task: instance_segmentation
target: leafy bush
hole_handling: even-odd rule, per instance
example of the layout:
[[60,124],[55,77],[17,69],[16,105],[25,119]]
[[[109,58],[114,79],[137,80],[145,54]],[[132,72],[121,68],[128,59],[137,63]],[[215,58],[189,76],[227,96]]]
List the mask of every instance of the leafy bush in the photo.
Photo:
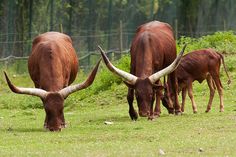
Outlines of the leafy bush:
[[0,62],[0,69],[3,70],[7,70],[9,72],[13,72],[17,74],[28,73],[28,70],[27,65],[28,61],[24,59],[22,60],[15,60],[11,59],[7,61],[4,61]]
[[[102,67],[98,73],[96,77],[97,78],[95,82],[94,80],[93,88],[92,89],[95,94],[99,92],[99,91],[103,91],[109,89],[114,84],[120,84],[122,83],[122,79],[109,71],[105,65],[106,64],[102,64]],[[123,71],[129,72],[130,62],[130,56],[128,55],[123,55],[122,58],[117,61],[113,63],[113,65],[120,69],[125,70]]]
[[186,52],[188,52],[199,49],[208,48],[213,48],[220,52],[231,53],[236,53],[236,35],[232,32],[234,31],[229,31],[225,32],[216,32],[212,35],[209,35],[203,36],[199,38],[182,37],[177,41],[177,45],[178,53],[185,43],[188,43],[188,45],[186,49]]

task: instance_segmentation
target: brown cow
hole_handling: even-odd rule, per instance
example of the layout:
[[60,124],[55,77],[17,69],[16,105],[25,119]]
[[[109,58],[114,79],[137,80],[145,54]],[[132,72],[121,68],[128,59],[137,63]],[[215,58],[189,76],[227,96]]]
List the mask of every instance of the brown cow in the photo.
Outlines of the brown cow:
[[14,86],[10,81],[5,72],[5,76],[9,87],[12,91],[16,93],[23,94],[32,95],[40,97],[43,102],[44,107],[46,115],[44,126],[51,131],[60,131],[62,127],[65,127],[65,123],[63,110],[64,106],[64,99],[72,93],[90,86],[93,82],[96,75],[100,60],[99,61],[89,76],[86,81],[80,84],[69,86],[75,79],[77,74],[78,68],[78,61],[75,50],[72,45],[72,41],[70,37],[64,34],[56,32],[47,32],[36,37],[33,42],[32,51],[28,61],[28,68],[30,76],[34,83],[36,88],[23,88]]
[[192,89],[192,85],[193,81],[197,80],[199,83],[203,83],[201,82],[206,79],[210,90],[210,96],[206,111],[207,112],[211,111],[212,102],[214,95],[216,87],[217,88],[220,99],[220,111],[223,112],[224,110],[223,97],[223,93],[222,86],[220,78],[220,71],[221,59],[228,78],[228,84],[232,83],[227,72],[223,56],[219,53],[212,49],[202,49],[204,50],[199,50],[191,52],[185,55],[182,60],[180,64],[176,70],[178,82],[179,92],[182,91],[182,104],[181,108],[182,112],[184,112],[185,100],[187,91],[192,103],[193,112],[197,114],[197,108],[195,103]]
[[[158,87],[159,79],[163,76],[171,73],[169,79],[172,84],[172,95],[175,99],[175,107],[176,113],[180,112],[180,107],[178,103],[177,82],[174,71],[172,74],[171,72],[178,66],[179,62],[184,51],[185,47],[183,49],[179,57],[175,61],[176,55],[176,47],[175,40],[173,36],[172,28],[168,24],[157,21],[153,21],[140,26],[137,30],[131,46],[131,68],[130,73],[125,72],[113,66],[105,55],[102,49],[100,48],[103,58],[107,66],[111,71],[124,79],[126,84],[129,88],[127,98],[129,105],[129,114],[132,120],[136,120],[138,116],[133,106],[134,89],[139,111],[139,116],[148,116],[149,119],[153,119],[155,116],[159,116],[160,112],[160,91]],[[156,106],[153,113],[153,104],[156,96]]]

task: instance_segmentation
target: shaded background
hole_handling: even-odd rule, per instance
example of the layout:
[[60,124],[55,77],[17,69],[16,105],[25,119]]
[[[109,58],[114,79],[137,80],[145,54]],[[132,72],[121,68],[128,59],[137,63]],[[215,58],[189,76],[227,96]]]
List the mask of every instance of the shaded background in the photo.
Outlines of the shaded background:
[[152,20],[157,20],[169,23],[173,28],[175,32],[175,37],[186,36],[197,37],[208,34],[211,34],[217,31],[236,30],[236,21],[233,16],[236,15],[236,4],[235,0],[147,0],[60,0],[0,0],[0,58],[4,58],[12,55],[20,57],[29,55],[31,48],[31,44],[34,37],[41,33],[49,31],[60,31],[71,36],[75,48],[82,60],[80,65],[88,66],[94,62],[91,57],[97,49],[98,44],[110,52],[118,52],[109,57],[120,58],[120,52],[128,50],[133,36],[137,26]]

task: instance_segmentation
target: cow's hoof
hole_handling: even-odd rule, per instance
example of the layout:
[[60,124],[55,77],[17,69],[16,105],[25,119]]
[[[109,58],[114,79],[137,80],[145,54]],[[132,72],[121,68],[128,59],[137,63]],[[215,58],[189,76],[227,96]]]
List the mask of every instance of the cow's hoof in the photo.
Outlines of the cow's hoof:
[[206,110],[205,113],[207,113],[211,110]]
[[168,109],[168,113],[170,114],[174,114],[174,109],[172,108],[170,109]]
[[155,118],[160,117],[160,113],[158,112],[154,112],[154,116]]
[[64,124],[61,124],[61,128],[66,128],[67,127],[66,123],[62,123]]
[[138,119],[138,115],[136,111],[132,111],[134,112],[129,112],[130,118],[134,121],[136,121]]
[[138,119],[138,115],[137,117],[131,117],[132,120],[135,121]]
[[152,120],[151,121],[155,119],[155,116],[153,114],[152,116],[148,116],[148,120]]
[[47,130],[48,129],[48,125],[45,123],[43,127]]
[[220,112],[224,112],[224,109],[220,109]]
[[175,115],[179,116],[183,114],[182,113],[181,111],[175,111]]
[[194,114],[197,114],[197,111],[193,111]]

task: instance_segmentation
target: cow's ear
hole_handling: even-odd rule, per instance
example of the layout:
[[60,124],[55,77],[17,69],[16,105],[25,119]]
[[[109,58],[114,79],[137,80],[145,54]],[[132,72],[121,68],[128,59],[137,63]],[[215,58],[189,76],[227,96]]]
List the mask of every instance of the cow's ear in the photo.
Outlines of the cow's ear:
[[126,85],[129,89],[130,88],[134,89],[135,85],[133,85],[125,81],[123,81]]
[[153,84],[153,89],[158,90],[163,90],[165,87],[162,85],[157,84]]

